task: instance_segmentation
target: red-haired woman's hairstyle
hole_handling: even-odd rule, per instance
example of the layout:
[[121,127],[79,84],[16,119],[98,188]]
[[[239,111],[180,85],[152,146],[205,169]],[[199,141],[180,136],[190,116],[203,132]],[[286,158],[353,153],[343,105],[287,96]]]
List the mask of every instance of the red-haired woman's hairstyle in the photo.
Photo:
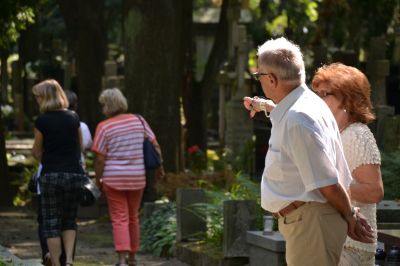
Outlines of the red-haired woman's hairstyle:
[[342,98],[342,107],[348,112],[351,121],[367,124],[374,120],[375,116],[372,111],[372,106],[370,96],[371,89],[369,81],[363,73],[356,68],[339,63],[335,63],[323,66],[318,69],[315,74],[312,81],[312,87],[317,87],[322,83],[327,84],[331,89],[333,94]]

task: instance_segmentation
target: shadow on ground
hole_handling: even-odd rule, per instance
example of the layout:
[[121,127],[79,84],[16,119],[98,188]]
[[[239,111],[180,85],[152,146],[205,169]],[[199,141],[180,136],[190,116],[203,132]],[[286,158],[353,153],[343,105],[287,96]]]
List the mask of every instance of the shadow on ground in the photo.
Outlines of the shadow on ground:
[[[28,207],[16,208],[0,210],[0,245],[4,246],[12,253],[22,259],[34,259],[39,261],[41,254],[37,233],[37,225],[35,212],[32,208]],[[115,265],[116,261],[116,256],[113,247],[111,225],[107,218],[102,218],[95,220],[80,220],[78,224],[78,239],[74,266],[97,266],[102,265],[104,266]],[[140,266],[188,266],[174,259],[168,260],[145,254],[138,254],[137,259]]]

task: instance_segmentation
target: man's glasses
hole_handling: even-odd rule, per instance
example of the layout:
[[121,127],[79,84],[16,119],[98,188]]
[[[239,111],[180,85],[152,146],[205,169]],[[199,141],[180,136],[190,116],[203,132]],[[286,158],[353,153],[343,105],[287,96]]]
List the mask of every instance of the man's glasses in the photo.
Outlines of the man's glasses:
[[271,74],[269,73],[255,72],[253,73],[252,74],[253,78],[258,81],[260,81],[261,76],[267,75]]

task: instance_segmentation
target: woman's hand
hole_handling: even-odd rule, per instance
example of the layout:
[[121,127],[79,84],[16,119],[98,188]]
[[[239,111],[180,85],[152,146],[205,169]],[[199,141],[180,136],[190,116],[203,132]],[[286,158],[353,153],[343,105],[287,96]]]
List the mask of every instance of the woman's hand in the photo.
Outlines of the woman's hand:
[[154,174],[155,176],[155,183],[156,183],[162,180],[165,176],[165,172],[162,164],[160,167],[156,169]]
[[102,191],[102,179],[96,177],[96,186],[100,189],[98,190]]
[[96,177],[96,184],[97,186],[101,191],[102,187],[102,182],[101,180],[103,176],[103,174],[105,163],[105,156],[101,154],[97,153],[96,156],[94,165]]

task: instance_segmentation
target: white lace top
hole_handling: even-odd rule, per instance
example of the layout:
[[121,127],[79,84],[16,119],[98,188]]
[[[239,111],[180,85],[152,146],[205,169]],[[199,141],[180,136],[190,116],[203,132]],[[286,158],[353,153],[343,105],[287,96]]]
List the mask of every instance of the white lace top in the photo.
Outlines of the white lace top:
[[[369,164],[380,164],[381,162],[380,154],[374,137],[367,125],[360,123],[353,123],[344,130],[341,134],[344,152],[350,171],[353,172],[358,166]],[[376,205],[377,204],[365,204],[352,201],[353,206],[359,207],[362,214],[367,218],[368,222],[374,230],[375,238],[377,239]],[[376,241],[372,244],[367,244],[352,240],[351,238],[347,237],[345,246],[352,247],[366,251],[375,252],[376,248]],[[354,178],[352,183],[358,183]]]

